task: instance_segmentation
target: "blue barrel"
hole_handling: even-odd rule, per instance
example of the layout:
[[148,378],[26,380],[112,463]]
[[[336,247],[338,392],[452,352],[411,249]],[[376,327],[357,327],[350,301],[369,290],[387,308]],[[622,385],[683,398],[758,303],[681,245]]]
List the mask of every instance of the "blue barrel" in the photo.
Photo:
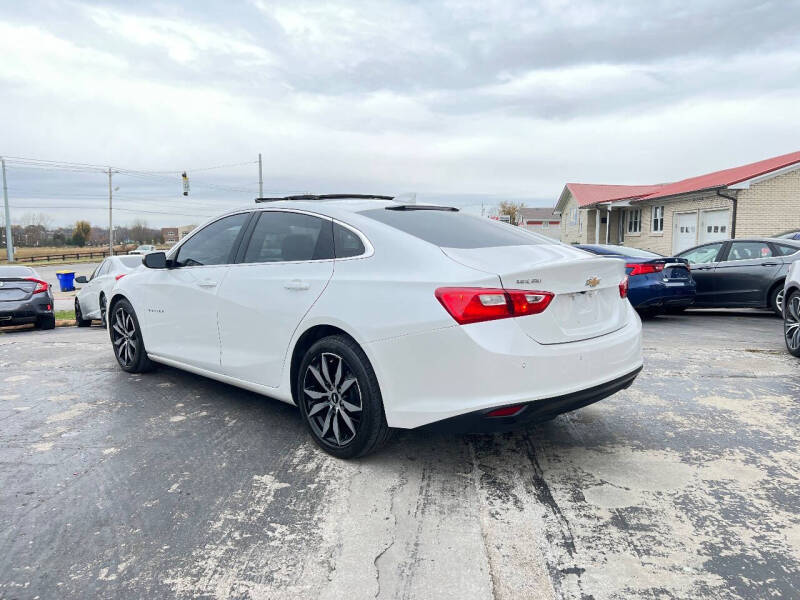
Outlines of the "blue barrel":
[[58,279],[60,290],[61,292],[74,291],[74,281],[75,273],[71,271],[58,271],[56,275]]

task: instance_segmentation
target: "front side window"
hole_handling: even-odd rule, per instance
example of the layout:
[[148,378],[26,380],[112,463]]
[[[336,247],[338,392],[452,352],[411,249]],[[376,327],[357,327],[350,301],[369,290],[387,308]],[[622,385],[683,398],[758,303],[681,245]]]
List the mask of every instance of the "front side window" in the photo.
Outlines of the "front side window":
[[690,264],[701,264],[714,262],[723,244],[720,242],[699,247],[676,255],[678,257],[683,258],[688,260]]
[[641,209],[637,208],[638,209],[627,209],[627,233],[641,233]]
[[752,260],[755,259],[768,258],[773,255],[770,247],[767,243],[761,242],[748,242],[744,241],[740,242],[734,241],[731,245],[726,261]]
[[217,220],[196,233],[181,246],[175,259],[176,266],[195,266],[228,264],[233,261],[232,254],[236,240],[243,226],[249,217],[249,213],[240,213]]
[[658,233],[663,232],[664,224],[664,206],[653,206],[652,209],[652,231]]
[[260,214],[247,248],[243,262],[248,263],[289,262],[332,259],[334,255],[332,222],[318,217],[299,213],[276,211],[265,211]]

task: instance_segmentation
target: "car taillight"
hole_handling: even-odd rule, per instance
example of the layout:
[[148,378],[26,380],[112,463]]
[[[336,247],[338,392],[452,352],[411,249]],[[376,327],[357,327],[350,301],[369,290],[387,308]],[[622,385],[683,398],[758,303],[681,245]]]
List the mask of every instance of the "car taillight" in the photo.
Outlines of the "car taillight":
[[126,275],[126,274],[122,273],[124,274],[119,274],[115,276],[115,280],[118,281]]
[[25,279],[36,283],[36,286],[32,293],[35,294],[46,292],[49,288],[49,284],[47,282],[31,277]]
[[628,294],[629,284],[629,279],[627,275],[619,284],[619,293],[621,298],[626,298]]
[[549,292],[496,289],[491,288],[438,288],[435,293],[436,297],[451,316],[460,324],[464,324],[543,313],[555,295]]
[[663,271],[664,267],[664,263],[656,263],[652,264],[642,263],[631,263],[626,265],[626,269],[633,269],[628,273],[628,277],[633,276],[649,274]]

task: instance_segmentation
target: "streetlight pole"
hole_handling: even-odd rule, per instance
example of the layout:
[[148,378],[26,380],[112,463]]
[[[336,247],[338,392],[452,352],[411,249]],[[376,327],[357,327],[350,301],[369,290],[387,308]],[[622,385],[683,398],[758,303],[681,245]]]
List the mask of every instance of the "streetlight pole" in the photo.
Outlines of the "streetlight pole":
[[109,228],[109,256],[113,256],[114,252],[113,245],[113,230],[112,207],[113,196],[112,187],[112,171],[110,166],[108,169],[108,192],[109,202],[108,206]]
[[0,157],[0,162],[2,165],[2,179],[5,216],[6,240],[7,257],[9,263],[13,263],[14,259],[13,240],[12,235],[10,211],[9,207],[7,186],[6,177],[6,168],[4,158]]

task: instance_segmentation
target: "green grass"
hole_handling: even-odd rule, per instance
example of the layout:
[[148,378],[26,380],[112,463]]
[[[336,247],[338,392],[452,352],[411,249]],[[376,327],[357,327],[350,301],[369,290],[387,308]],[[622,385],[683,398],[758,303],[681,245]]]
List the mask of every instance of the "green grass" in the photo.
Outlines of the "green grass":
[[55,320],[75,320],[75,315],[74,310],[59,310],[55,312]]

